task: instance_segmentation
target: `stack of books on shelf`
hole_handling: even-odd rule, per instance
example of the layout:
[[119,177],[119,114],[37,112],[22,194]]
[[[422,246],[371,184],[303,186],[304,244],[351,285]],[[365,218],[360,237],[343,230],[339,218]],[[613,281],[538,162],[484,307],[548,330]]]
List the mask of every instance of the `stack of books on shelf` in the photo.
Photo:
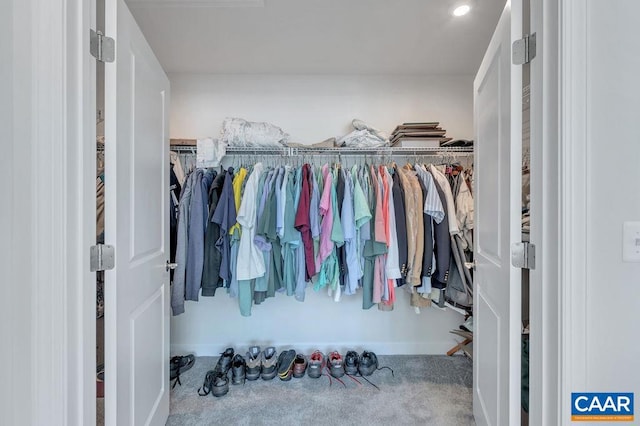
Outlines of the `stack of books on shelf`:
[[404,123],[396,127],[391,136],[390,141],[391,146],[396,147],[415,147],[419,148],[428,147],[440,147],[442,143],[452,140],[446,137],[446,131],[439,126],[439,122],[415,122],[413,123]]

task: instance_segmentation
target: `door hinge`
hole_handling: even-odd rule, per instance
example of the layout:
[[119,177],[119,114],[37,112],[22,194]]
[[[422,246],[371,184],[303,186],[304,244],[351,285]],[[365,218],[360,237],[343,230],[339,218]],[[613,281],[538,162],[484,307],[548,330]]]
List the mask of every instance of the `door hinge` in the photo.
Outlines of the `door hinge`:
[[90,28],[90,52],[98,61],[106,63],[115,61],[115,39],[106,36],[100,31],[95,31]]
[[521,65],[530,63],[532,59],[536,56],[536,32],[530,35],[526,35],[521,39],[514,41],[512,45],[512,61],[514,65]]
[[90,272],[110,270],[114,268],[115,264],[115,250],[114,246],[99,244],[90,247]]
[[513,266],[517,268],[528,269],[535,269],[535,245],[528,242],[520,242],[512,244],[511,257],[511,262]]

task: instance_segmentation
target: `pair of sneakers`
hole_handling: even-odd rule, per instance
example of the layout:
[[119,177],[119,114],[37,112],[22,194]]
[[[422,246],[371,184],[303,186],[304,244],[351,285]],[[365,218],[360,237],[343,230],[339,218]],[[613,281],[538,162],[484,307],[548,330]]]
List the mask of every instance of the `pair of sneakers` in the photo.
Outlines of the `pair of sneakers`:
[[320,377],[325,366],[328,366],[329,373],[335,378],[341,378],[346,374],[350,376],[357,375],[358,373],[362,376],[370,376],[378,367],[378,361],[375,353],[368,351],[364,351],[361,356],[354,351],[348,351],[344,358],[336,351],[330,352],[327,361],[320,351],[315,351],[310,358],[309,362],[308,373],[309,377],[316,378]]
[[232,364],[234,356],[234,348],[227,348],[220,356],[213,370],[207,371],[202,387],[198,390],[198,394],[202,397],[211,393],[218,398],[227,394],[229,389],[229,383],[228,372]]
[[264,380],[270,380],[274,378],[278,372],[278,359],[276,350],[273,346],[269,346],[262,351],[259,346],[251,346],[246,354],[246,379],[251,381],[256,380],[261,377]]
[[378,360],[376,354],[370,351],[364,350],[360,356],[354,351],[348,351],[345,356],[345,364],[344,366],[346,374],[351,375],[355,375],[359,373],[362,376],[369,376],[378,369]]
[[227,348],[220,356],[213,370],[209,370],[206,374],[202,387],[198,391],[199,395],[204,396],[211,393],[218,398],[227,394],[229,390],[229,379],[228,374],[230,369],[232,372],[232,384],[244,384],[246,373],[246,363],[244,359],[240,354],[235,354],[234,348]]
[[228,373],[230,369],[232,372],[232,383],[235,385],[244,384],[246,377],[246,361],[239,353],[235,354],[233,348],[227,348],[221,355],[214,369],[214,372],[221,376],[228,378]]

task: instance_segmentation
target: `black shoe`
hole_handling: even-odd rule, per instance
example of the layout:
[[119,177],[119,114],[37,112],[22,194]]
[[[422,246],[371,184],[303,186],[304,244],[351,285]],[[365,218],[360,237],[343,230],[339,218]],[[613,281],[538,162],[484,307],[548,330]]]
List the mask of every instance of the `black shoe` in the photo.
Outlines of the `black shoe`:
[[213,380],[215,373],[212,369],[206,373],[202,387],[198,389],[198,395],[203,396],[205,396],[209,394],[213,385]]
[[246,363],[244,358],[240,354],[236,354],[233,360],[231,368],[232,372],[232,384],[236,385],[239,384],[244,384],[246,376]]
[[185,356],[175,356],[170,359],[170,379],[172,380],[178,378],[180,374],[188,370],[194,365],[195,361],[195,355],[187,355]]
[[353,351],[348,351],[345,356],[344,368],[347,375],[355,375],[358,373],[359,359],[357,352]]
[[175,356],[170,359],[170,380],[175,380],[172,386],[172,389],[177,384],[181,384],[180,379],[180,375],[191,368],[195,362],[195,355],[188,355],[186,356]]
[[296,356],[295,350],[290,350],[281,352],[278,361],[278,375],[282,381],[286,381],[291,380],[293,370],[293,366]]
[[218,397],[225,395],[228,391],[228,377],[224,375],[220,372],[214,370],[210,370],[206,373],[202,387],[198,389],[198,395],[205,396],[211,393]]
[[226,376],[231,366],[234,355],[234,348],[227,348],[221,355],[217,362],[217,363],[214,369],[217,372],[219,372]]
[[223,396],[227,394],[229,390],[229,380],[227,375],[220,372],[214,372],[213,385],[211,388],[211,392],[215,397],[219,397]]
[[360,357],[359,363],[358,370],[362,376],[367,376],[371,375],[375,371],[376,371],[378,367],[378,362],[377,357],[374,352],[364,351]]

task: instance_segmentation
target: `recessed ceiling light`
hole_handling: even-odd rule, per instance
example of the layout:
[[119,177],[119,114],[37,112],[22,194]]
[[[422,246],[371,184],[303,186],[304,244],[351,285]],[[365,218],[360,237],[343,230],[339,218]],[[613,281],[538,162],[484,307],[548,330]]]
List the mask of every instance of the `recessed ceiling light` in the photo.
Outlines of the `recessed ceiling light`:
[[470,6],[465,4],[465,5],[458,6],[458,7],[453,10],[453,15],[457,17],[465,15],[469,12],[471,8]]

